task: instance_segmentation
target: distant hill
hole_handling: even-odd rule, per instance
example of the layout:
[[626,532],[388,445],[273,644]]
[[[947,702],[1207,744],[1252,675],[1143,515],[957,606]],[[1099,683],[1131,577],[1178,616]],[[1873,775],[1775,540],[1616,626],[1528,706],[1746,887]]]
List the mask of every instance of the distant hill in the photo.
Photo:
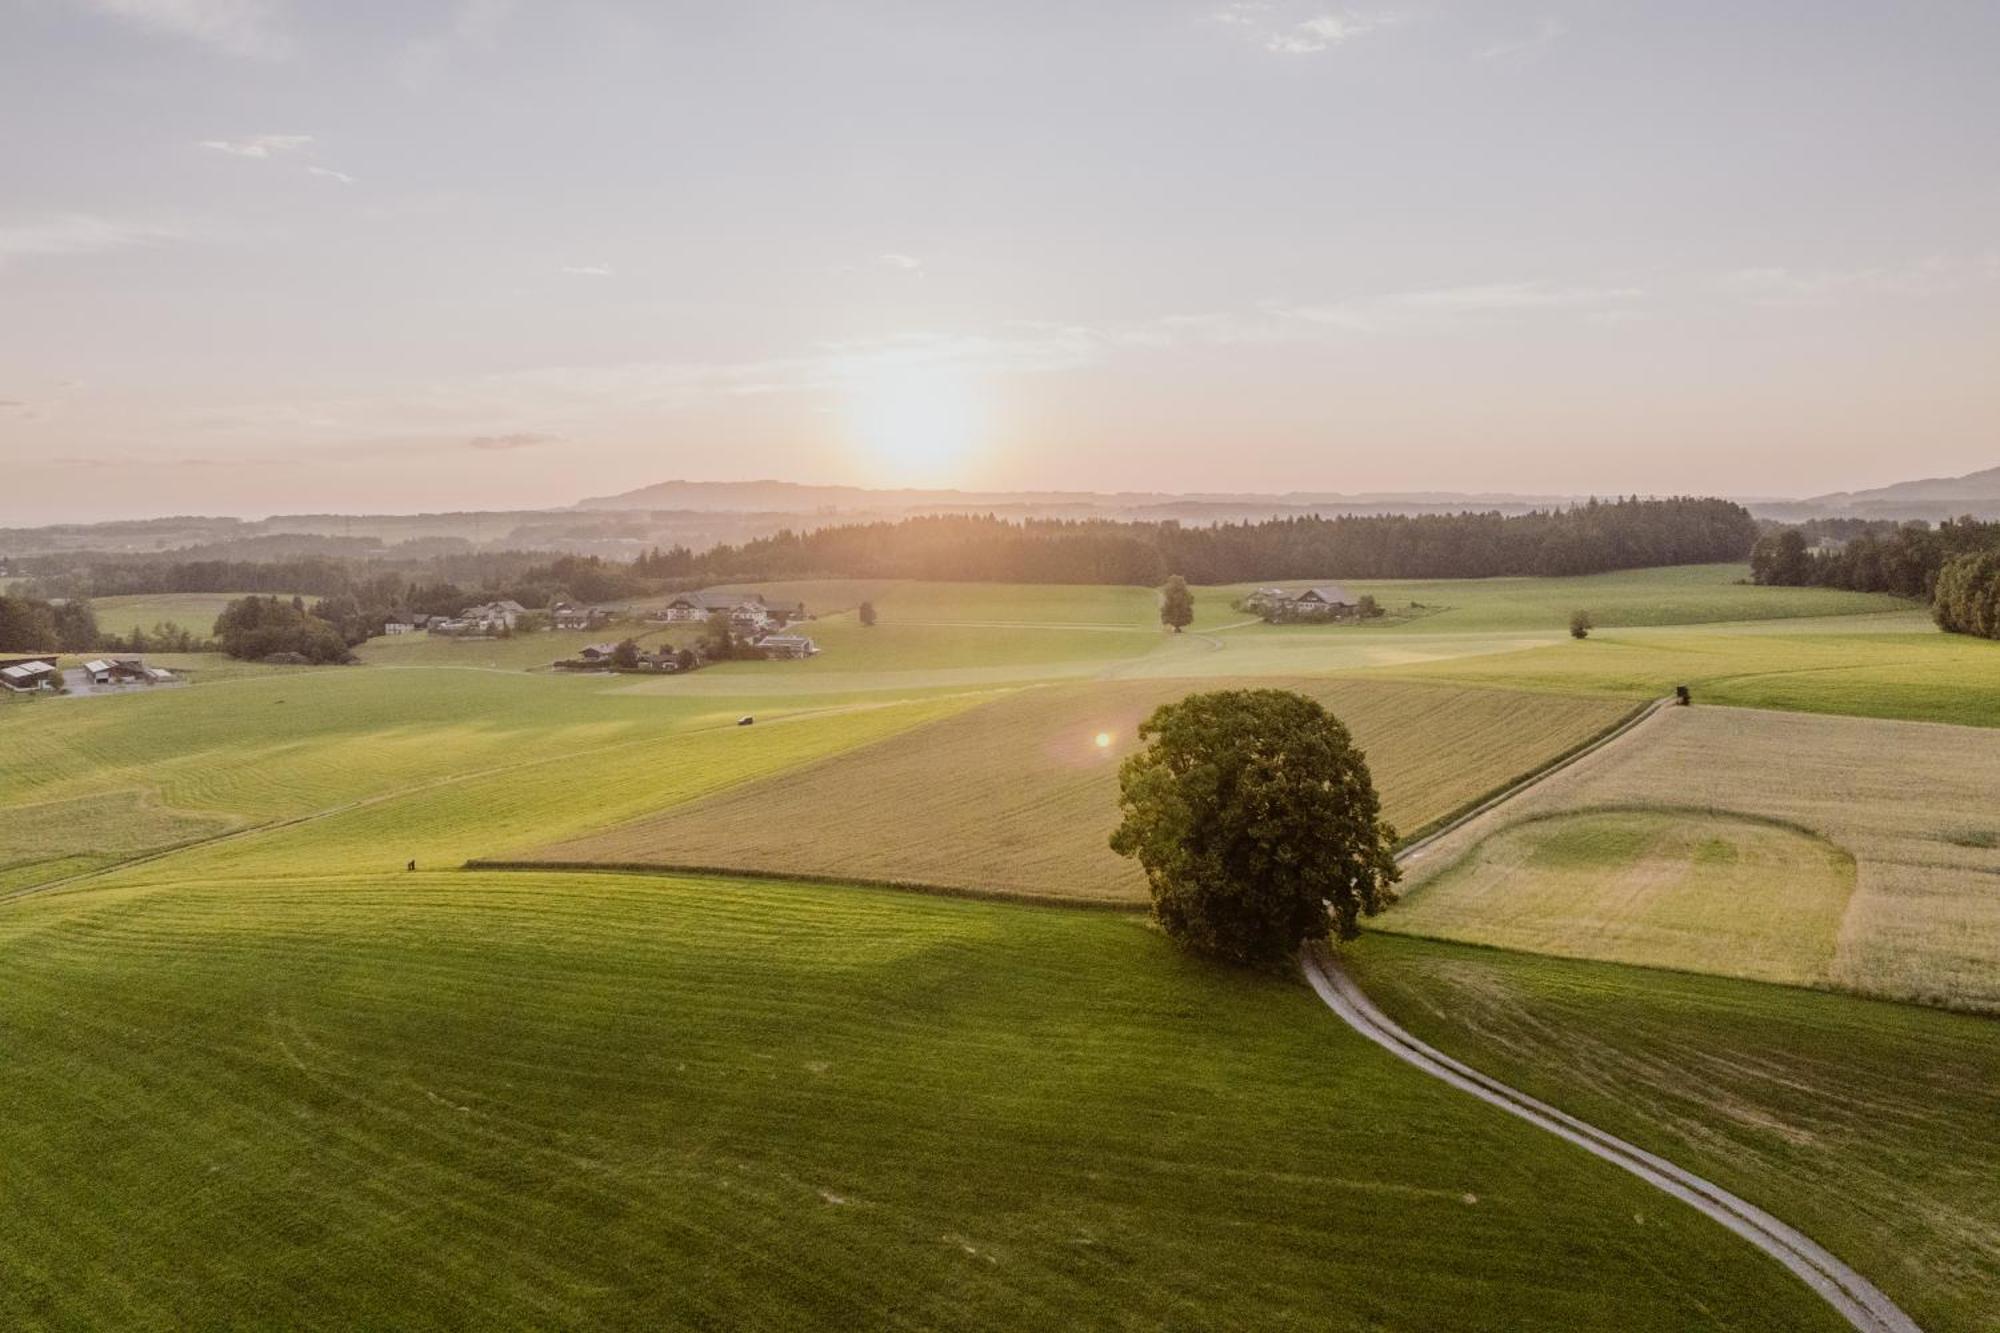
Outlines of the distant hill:
[[1007,510],[1049,514],[1128,516],[1151,513],[1163,518],[1184,515],[1210,517],[1224,513],[1260,514],[1337,509],[1358,512],[1417,512],[1497,509],[1512,512],[1563,505],[1585,497],[1441,492],[1385,493],[1286,492],[1281,494],[1048,491],[970,491],[951,489],[878,489],[841,485],[815,485],[779,481],[705,482],[674,480],[578,502],[576,509],[608,511],[675,511],[812,514],[889,514],[925,511]]
[[2000,503],[2000,466],[1956,477],[1933,478],[1903,482],[1871,490],[1835,493],[1814,497],[1806,503],[1848,508],[1875,505],[1915,502],[1921,503],[1982,501]]
[[1815,517],[1844,517],[1895,520],[1920,519],[1934,521],[1968,514],[1983,519],[2000,518],[2000,466],[1959,476],[1911,480],[1873,489],[1830,493],[1803,500],[1748,502],[1753,512],[1759,516],[1792,521]]

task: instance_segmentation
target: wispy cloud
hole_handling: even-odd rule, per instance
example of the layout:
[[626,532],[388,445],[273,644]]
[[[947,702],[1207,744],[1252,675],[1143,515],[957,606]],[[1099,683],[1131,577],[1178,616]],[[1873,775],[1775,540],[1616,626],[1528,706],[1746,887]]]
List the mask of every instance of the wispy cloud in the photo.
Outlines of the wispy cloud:
[[1367,33],[1393,24],[1397,20],[1388,14],[1365,15],[1349,12],[1311,14],[1301,17],[1296,10],[1284,10],[1269,0],[1238,0],[1211,14],[1214,21],[1243,31],[1266,50],[1287,55],[1320,53]]
[[310,165],[305,168],[307,173],[316,177],[333,180],[343,184],[351,185],[356,183],[357,178],[351,174],[319,165]]
[[1528,56],[1549,46],[1567,35],[1569,30],[1566,24],[1560,19],[1551,16],[1542,18],[1533,35],[1496,44],[1475,53],[1474,59],[1481,61],[1504,61]]
[[566,265],[561,267],[560,271],[568,275],[597,277],[607,277],[615,275],[613,268],[607,264],[591,264],[587,265]]
[[1755,305],[1773,307],[1821,307],[1856,298],[1913,297],[1946,294],[2000,281],[2000,257],[1989,255],[1972,258],[1938,255],[1911,263],[1846,269],[1804,269],[1781,266],[1748,267],[1721,275],[1717,284],[1723,292]]
[[555,435],[535,432],[514,432],[504,434],[475,436],[467,442],[471,448],[484,451],[510,451],[538,447],[560,442],[561,437]]
[[908,273],[921,273],[924,266],[921,260],[906,254],[895,252],[888,252],[877,256],[875,263],[880,267]]
[[262,0],[81,0],[89,8],[147,30],[171,34],[195,40],[234,56],[263,59],[282,59],[294,53],[297,44],[277,23],[271,6]]
[[314,143],[313,136],[288,134],[260,134],[237,139],[218,139],[200,140],[198,146],[229,155],[255,159],[267,159],[299,151]]
[[155,223],[113,219],[81,214],[63,214],[15,224],[0,224],[0,267],[17,258],[78,255],[134,248],[177,239],[183,234],[177,229]]

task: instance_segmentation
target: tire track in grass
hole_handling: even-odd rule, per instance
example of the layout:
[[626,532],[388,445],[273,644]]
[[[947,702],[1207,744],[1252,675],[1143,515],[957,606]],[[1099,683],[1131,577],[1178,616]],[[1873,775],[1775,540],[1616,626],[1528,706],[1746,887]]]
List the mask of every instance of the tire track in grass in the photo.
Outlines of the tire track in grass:
[[[1415,1068],[1569,1142],[1657,1187],[1745,1239],[1793,1272],[1860,1333],[1922,1333],[1918,1325],[1866,1277],[1801,1232],[1714,1183],[1490,1077],[1421,1041],[1389,1018],[1365,994],[1329,948],[1309,949],[1301,959],[1305,977],[1321,1000],[1355,1031]],[[1592,745],[1475,808],[1398,853],[1398,861],[1414,860],[1432,843],[1468,821],[1521,794],[1577,762],[1626,737],[1669,702],[1662,699]]]

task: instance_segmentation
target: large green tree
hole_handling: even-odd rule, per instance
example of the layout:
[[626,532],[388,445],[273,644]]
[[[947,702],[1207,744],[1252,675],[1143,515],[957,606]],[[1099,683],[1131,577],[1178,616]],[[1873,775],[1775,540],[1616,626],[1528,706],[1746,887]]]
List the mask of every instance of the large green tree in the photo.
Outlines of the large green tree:
[[1194,604],[1192,594],[1186,581],[1181,575],[1176,574],[1168,579],[1162,591],[1160,614],[1161,621],[1172,628],[1178,634],[1194,619]]
[[1236,962],[1263,962],[1289,957],[1305,941],[1355,935],[1359,919],[1393,902],[1395,831],[1380,818],[1380,804],[1363,755],[1344,726],[1315,700],[1285,690],[1259,689],[1196,694],[1158,709],[1139,729],[1146,747],[1126,760],[1120,770],[1122,822],[1110,837],[1113,851],[1138,859],[1148,878],[1156,918],[1169,935],[1195,952]]

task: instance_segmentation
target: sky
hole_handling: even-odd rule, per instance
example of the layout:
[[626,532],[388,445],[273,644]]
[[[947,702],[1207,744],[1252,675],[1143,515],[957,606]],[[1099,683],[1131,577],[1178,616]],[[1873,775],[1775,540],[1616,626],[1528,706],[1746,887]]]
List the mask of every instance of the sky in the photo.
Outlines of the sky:
[[158,515],[547,507],[669,478],[1100,490],[1812,494],[2000,465],[2000,3],[1954,0],[1908,6],[1838,0],[1291,3],[1287,0],[831,3],[517,0],[0,0],[0,524]]

